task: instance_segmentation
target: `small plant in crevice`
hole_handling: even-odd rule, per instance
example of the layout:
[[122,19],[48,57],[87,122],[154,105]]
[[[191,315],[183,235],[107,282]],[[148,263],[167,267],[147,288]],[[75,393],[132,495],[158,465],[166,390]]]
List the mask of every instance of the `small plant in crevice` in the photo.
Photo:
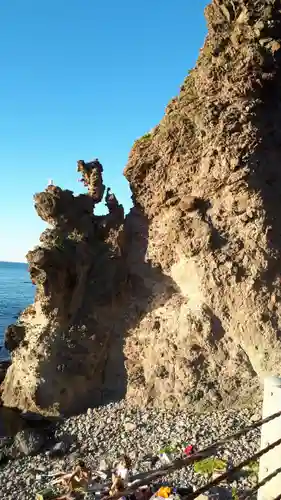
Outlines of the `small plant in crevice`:
[[142,140],[146,140],[151,139],[151,133],[147,133],[143,135],[141,139]]
[[145,134],[141,137],[134,142],[136,143],[141,143],[146,142],[152,139],[152,135],[151,133],[147,133]]
[[162,454],[167,453],[167,454],[176,452],[177,450],[177,446],[169,445],[168,445],[164,447],[159,450],[159,454]]
[[215,471],[220,471],[224,472],[227,466],[227,465],[226,461],[214,457],[210,457],[199,461],[194,464],[194,471],[196,474],[200,474],[206,476],[211,477]]
[[237,487],[233,487],[231,491],[232,496],[232,500],[239,500],[238,494]]

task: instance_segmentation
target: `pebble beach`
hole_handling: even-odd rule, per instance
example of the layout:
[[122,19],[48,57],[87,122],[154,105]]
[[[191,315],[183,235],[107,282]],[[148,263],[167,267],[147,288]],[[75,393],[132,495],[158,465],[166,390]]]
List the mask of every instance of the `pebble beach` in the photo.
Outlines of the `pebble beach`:
[[[192,409],[180,410],[159,410],[151,408],[135,409],[128,406],[122,401],[95,409],[90,409],[83,414],[69,418],[54,425],[53,436],[54,442],[63,442],[67,440],[71,444],[63,457],[51,458],[46,446],[35,456],[19,456],[0,466],[0,498],[7,500],[34,500],[36,493],[50,485],[49,474],[62,471],[70,472],[78,459],[83,459],[92,471],[97,470],[104,461],[112,468],[122,453],[128,454],[133,462],[132,475],[152,468],[145,456],[158,454],[160,449],[180,443],[192,444],[198,449],[202,449],[221,438],[249,425],[260,418],[260,407],[254,411],[249,409],[207,413],[196,415],[192,414]],[[216,456],[234,465],[251,456],[260,448],[260,429],[255,429],[236,441],[232,441],[218,451]],[[162,480],[178,486],[190,485],[195,489],[204,484],[207,479],[201,474],[195,473],[193,465],[176,472]],[[245,491],[253,486],[257,479],[254,473],[246,473],[238,477],[231,483],[224,485],[222,492],[217,498],[232,498],[231,491],[234,487],[237,492]],[[85,498],[94,498],[93,493]]]

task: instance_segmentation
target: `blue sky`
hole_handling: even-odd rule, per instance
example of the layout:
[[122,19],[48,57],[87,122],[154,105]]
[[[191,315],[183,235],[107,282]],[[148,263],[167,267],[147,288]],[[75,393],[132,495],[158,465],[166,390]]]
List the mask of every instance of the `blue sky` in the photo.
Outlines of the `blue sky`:
[[203,12],[208,0],[141,0],[108,0],[104,2],[97,0],[2,0],[0,7],[0,65],[1,69],[0,92],[0,166],[1,172],[0,195],[0,260],[23,261],[27,251],[37,243],[44,224],[35,213],[32,197],[34,193],[44,189],[49,178],[62,187],[78,192],[82,189],[77,181],[76,160],[87,160],[98,157],[105,168],[104,183],[111,187],[127,211],[130,207],[130,191],[122,173],[134,140],[156,125],[162,117],[167,103],[176,94],[189,69],[194,66],[206,34]]

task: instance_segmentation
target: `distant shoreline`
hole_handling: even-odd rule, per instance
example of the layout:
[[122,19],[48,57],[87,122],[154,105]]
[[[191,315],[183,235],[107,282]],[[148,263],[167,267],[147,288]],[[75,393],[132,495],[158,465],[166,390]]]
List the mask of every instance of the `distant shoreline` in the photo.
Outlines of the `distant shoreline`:
[[14,264],[23,265],[27,265],[27,262],[10,261],[6,261],[0,260],[0,264]]

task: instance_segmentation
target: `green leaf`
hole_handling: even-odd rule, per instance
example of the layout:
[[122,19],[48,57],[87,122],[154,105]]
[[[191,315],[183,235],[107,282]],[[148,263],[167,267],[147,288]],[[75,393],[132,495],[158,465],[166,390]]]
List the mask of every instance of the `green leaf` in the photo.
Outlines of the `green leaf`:
[[211,476],[215,470],[221,470],[221,471],[225,470],[226,466],[226,462],[223,460],[216,458],[210,457],[212,458],[207,458],[199,461],[194,464],[194,472],[198,474]]

